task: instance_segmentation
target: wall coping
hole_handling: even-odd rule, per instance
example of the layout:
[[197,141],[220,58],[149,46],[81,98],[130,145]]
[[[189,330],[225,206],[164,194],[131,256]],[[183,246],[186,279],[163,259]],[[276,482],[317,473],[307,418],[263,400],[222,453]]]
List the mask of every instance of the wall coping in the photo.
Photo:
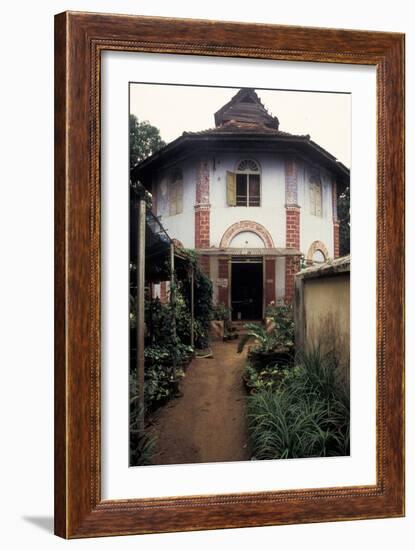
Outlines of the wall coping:
[[317,266],[313,266],[302,270],[296,274],[296,278],[300,279],[319,278],[329,276],[340,275],[350,273],[350,255],[348,255],[329,261]]

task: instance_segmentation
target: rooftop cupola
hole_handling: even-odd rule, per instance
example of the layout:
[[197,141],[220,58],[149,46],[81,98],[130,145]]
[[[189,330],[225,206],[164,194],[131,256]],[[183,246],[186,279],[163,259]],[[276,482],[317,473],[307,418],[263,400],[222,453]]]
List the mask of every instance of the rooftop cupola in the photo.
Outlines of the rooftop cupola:
[[278,130],[279,126],[279,119],[269,114],[254,89],[250,88],[243,88],[237,92],[235,96],[215,113],[215,123],[216,127],[227,125],[229,123],[234,123],[244,125],[254,125],[261,126]]

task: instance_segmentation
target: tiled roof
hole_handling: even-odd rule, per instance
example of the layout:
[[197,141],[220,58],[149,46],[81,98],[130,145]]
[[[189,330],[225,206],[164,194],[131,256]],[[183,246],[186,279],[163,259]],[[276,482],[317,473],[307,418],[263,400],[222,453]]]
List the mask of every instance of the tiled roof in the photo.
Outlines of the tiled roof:
[[231,120],[231,121],[226,122],[222,125],[217,127],[195,132],[183,132],[182,136],[212,135],[244,134],[265,135],[272,135],[276,136],[309,139],[310,135],[297,135],[272,128],[256,122],[243,122]]
[[279,122],[277,117],[271,115],[261,102],[254,89],[245,88],[240,90],[232,99],[215,113],[215,127],[200,131],[186,132],[146,159],[142,161],[133,169],[132,177],[136,179],[140,170],[145,169],[152,163],[157,163],[161,158],[174,155],[178,148],[194,143],[213,142],[220,141],[231,143],[233,139],[241,141],[256,141],[277,142],[286,147],[306,150],[314,155],[318,155],[336,171],[348,176],[349,170],[331,154],[312,140],[309,135],[297,135],[279,130]]

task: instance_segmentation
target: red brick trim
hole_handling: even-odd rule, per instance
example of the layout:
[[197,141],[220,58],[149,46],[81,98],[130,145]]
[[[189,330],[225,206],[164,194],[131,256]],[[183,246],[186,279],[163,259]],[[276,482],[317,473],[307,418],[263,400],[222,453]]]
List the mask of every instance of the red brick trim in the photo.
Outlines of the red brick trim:
[[[298,170],[297,161],[293,158],[287,158],[285,161],[285,188],[286,210],[286,247],[300,250],[300,214],[301,210],[298,204],[298,181],[297,183]],[[300,259],[297,255],[296,257],[285,257],[285,303],[291,304],[294,297],[294,285],[295,275],[300,269]]]
[[294,248],[300,251],[300,207],[296,206],[286,206],[286,248]]
[[337,186],[336,182],[332,182],[332,209],[333,219],[333,223],[337,223],[338,222],[337,203]]
[[236,223],[229,227],[225,232],[222,237],[220,244],[220,248],[228,248],[230,245],[233,238],[237,235],[242,232],[249,231],[254,233],[260,237],[264,244],[266,248],[274,248],[274,244],[271,236],[267,229],[263,226],[255,221],[244,220]]
[[229,272],[228,261],[229,261],[227,257],[221,258],[221,256],[218,260],[218,278],[221,279],[226,280],[227,282],[226,286],[218,285],[218,298],[217,300],[218,304],[222,304],[226,306],[226,307],[230,307],[229,300]]
[[195,213],[195,248],[197,249],[210,247],[210,210],[196,210]]
[[295,276],[298,271],[300,271],[300,259],[297,255],[293,257],[286,257],[285,260],[285,303],[290,305],[293,301],[294,295],[294,286]]
[[196,187],[195,221],[195,248],[210,248],[210,203],[209,205],[210,195],[209,168],[208,160],[202,159],[199,163],[197,174]]
[[333,248],[334,258],[338,258],[340,255],[340,225],[338,222],[334,222],[336,223],[333,223]]

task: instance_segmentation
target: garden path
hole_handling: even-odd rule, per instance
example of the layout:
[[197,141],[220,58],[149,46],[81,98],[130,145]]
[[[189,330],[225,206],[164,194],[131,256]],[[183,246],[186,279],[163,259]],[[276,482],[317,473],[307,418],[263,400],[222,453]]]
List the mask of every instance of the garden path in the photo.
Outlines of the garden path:
[[250,460],[250,455],[247,442],[245,411],[246,394],[241,378],[245,360],[245,354],[236,354],[237,341],[212,343],[213,358],[194,359],[187,369],[186,375],[181,384],[182,397],[174,399],[157,413],[151,430],[157,437],[156,453],[153,459],[153,464],[174,464],[245,460]]

